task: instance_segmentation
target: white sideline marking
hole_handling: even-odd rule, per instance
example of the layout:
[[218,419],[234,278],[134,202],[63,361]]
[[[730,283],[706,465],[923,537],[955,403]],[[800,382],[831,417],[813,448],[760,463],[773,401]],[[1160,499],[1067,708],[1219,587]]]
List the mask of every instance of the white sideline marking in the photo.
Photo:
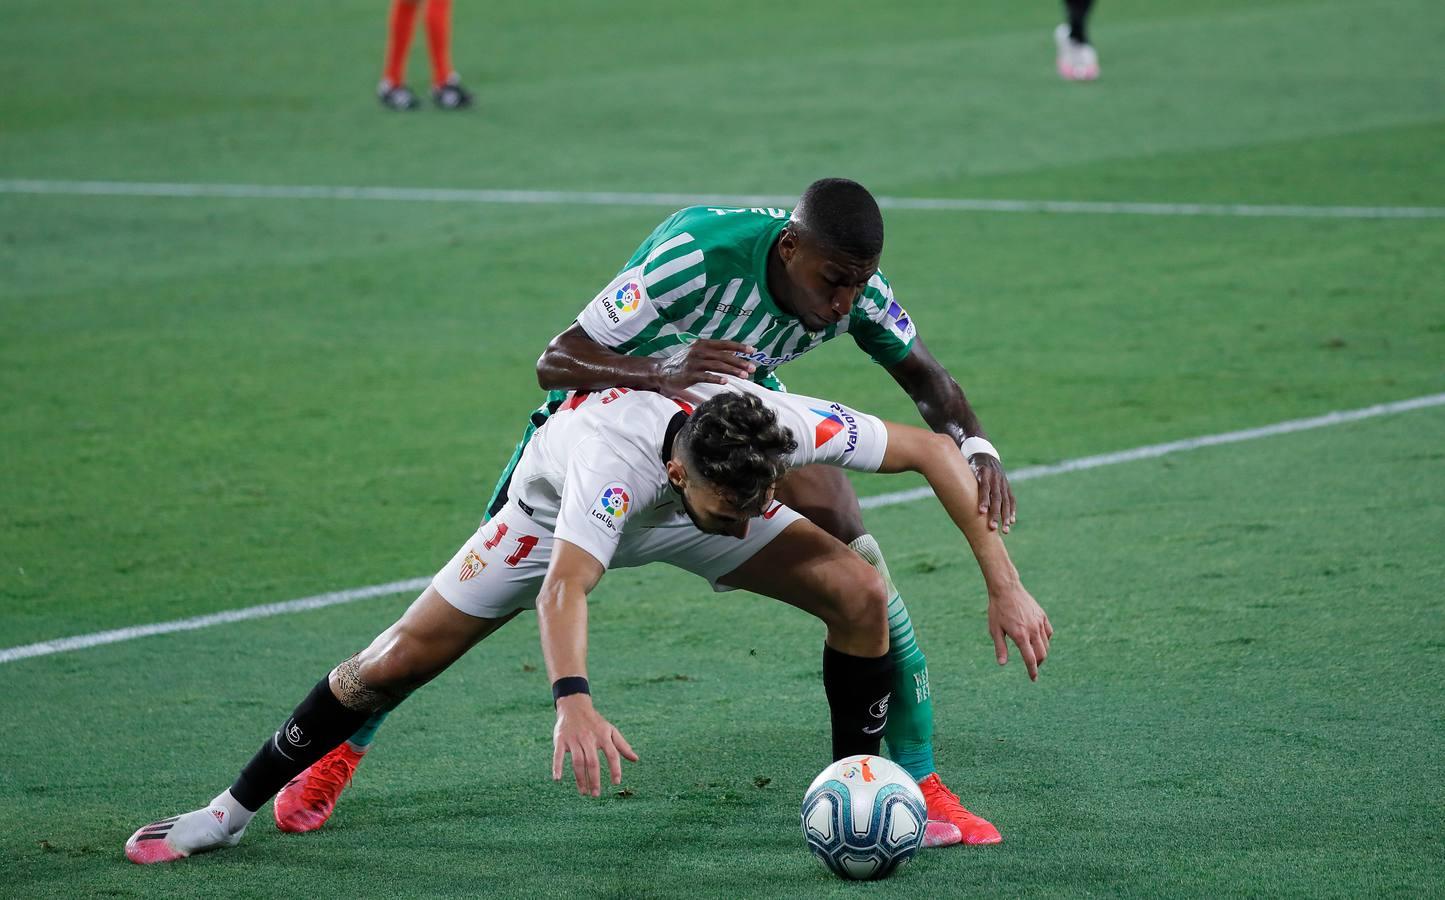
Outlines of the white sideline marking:
[[[419,590],[429,584],[429,576],[334,592],[283,602],[260,605],[178,620],[130,627],[0,649],[0,663],[99,646],[147,636],[199,629],[214,625],[306,611],[375,597]],[[1054,464],[1025,467],[1009,474],[1011,482],[1102,467],[1198,449],[1331,426],[1420,409],[1445,405],[1445,394],[1436,394],[1353,410],[1334,412],[1311,418],[1290,420],[1260,427],[1145,446],[1117,452],[1073,459]],[[931,488],[919,488],[861,498],[862,508],[877,508],[901,504],[931,496]]]
[[[429,188],[181,183],[23,179],[0,179],[0,193],[14,194],[165,197],[184,198],[371,200],[446,203],[682,207],[692,205],[790,208],[797,197],[777,195]],[[906,210],[1111,215],[1260,217],[1350,219],[1445,219],[1445,207],[1275,205],[891,197],[876,197],[881,208]]]
[[[1067,460],[1060,463],[1025,467],[1008,473],[1010,483],[1046,476],[1067,473],[1162,456],[1206,447],[1229,444],[1348,423],[1371,418],[1445,405],[1445,394],[1434,394],[1406,400],[1376,405],[1355,410],[1331,412],[1316,417],[1284,421],[1265,426],[1144,446],[1127,450]],[[931,488],[925,486],[908,490],[860,498],[860,506],[865,509],[889,506],[931,496]],[[5,661],[0,651],[0,662]]]
[[0,650],[0,664],[26,658],[83,649],[147,636],[199,629],[213,625],[299,612],[420,589],[430,583],[429,576],[329,593],[283,602],[265,604],[215,613],[186,619],[135,626],[18,646]]

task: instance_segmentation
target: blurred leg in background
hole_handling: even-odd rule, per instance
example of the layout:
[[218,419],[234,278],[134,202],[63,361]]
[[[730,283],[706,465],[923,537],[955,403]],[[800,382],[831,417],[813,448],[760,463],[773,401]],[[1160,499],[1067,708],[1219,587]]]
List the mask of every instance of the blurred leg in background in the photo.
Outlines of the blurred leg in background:
[[[406,62],[423,0],[392,0],[382,78],[376,92],[382,105],[393,110],[404,111],[418,109],[421,102],[405,83]],[[452,0],[426,0],[425,26],[432,67],[432,97],[438,107],[444,109],[462,109],[471,106],[473,96],[461,85],[459,76],[452,65],[450,53]]]
[[1065,0],[1067,22],[1058,26],[1055,33],[1057,71],[1062,78],[1069,81],[1092,81],[1099,77],[1099,65],[1096,51],[1088,40],[1087,21],[1095,0]]
[[432,96],[436,105],[443,109],[461,109],[471,106],[473,96],[461,85],[459,76],[452,66],[450,56],[451,18],[452,0],[427,0],[426,27],[433,71]]

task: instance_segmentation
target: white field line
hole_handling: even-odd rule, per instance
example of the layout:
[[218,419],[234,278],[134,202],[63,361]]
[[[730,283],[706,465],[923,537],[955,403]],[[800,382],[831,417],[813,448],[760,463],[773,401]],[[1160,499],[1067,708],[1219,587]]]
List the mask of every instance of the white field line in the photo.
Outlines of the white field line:
[[[0,194],[14,194],[306,200],[363,200],[450,203],[551,205],[634,206],[678,208],[691,205],[711,205],[731,207],[792,207],[796,196],[739,194],[701,194],[654,192],[574,191],[336,186],[170,183],[27,179],[0,179]],[[1149,216],[1280,218],[1371,219],[1445,219],[1445,207],[1275,205],[889,197],[876,198],[882,208],[903,210]]]
[[[93,633],[0,649],[0,663],[99,646],[148,636],[199,629],[214,625],[300,612],[376,597],[422,590],[431,578],[421,577],[220,612],[202,616]],[[1102,467],[1209,447],[1253,440],[1445,405],[1445,394],[1437,394],[1347,411],[1333,412],[1310,418],[1284,421],[1260,427],[1145,446],[1128,450],[1074,459],[1055,464],[1025,467],[1010,473],[1011,482]],[[933,495],[928,486],[862,498],[861,506],[868,509],[898,505]]]
[[[1207,447],[1241,442],[1326,427],[1432,407],[1445,405],[1445,394],[1434,394],[1406,400],[1376,405],[1355,410],[1331,412],[1315,417],[1283,421],[1265,426],[1139,447],[1127,450],[1073,459],[1053,464],[1024,467],[1007,473],[1011,483],[1052,475],[1068,473],[1157,457]],[[865,509],[890,506],[930,496],[933,492],[928,486],[860,498],[860,506]],[[0,650],[0,662],[5,661]]]
[[311,596],[294,600],[253,606],[184,619],[123,628],[17,646],[0,650],[0,664],[21,659],[77,650],[149,636],[200,629],[214,625],[306,611],[370,598],[420,590],[431,582],[428,576]]

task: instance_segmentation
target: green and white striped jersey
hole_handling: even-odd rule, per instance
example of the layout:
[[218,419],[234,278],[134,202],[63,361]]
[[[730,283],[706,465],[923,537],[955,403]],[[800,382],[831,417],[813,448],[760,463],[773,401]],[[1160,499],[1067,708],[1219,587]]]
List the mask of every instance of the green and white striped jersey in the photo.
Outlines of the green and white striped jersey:
[[824,330],[810,333],[799,320],[781,310],[767,291],[766,268],[771,247],[788,220],[788,209],[692,207],[677,212],[655,229],[611,283],[579,315],[577,321],[597,343],[627,355],[666,356],[696,338],[735,340],[757,348],[750,358],[758,365],[753,380],[778,390],[781,386],[773,373],[777,367],[846,332],[877,363],[891,367],[907,356],[915,338],[914,322],[894,298],[886,277],[875,273],[857,299],[849,316]]
[[[676,212],[655,229],[610,284],[585,307],[576,321],[600,345],[628,355],[666,356],[696,338],[731,339],[756,347],[754,381],[772,390],[784,390],[773,370],[846,331],[874,361],[890,367],[907,357],[915,340],[915,324],[897,302],[886,278],[877,272],[859,295],[848,318],[820,332],[808,332],[799,320],[781,311],[766,290],[766,265],[774,241],[787,223],[791,211],[777,208],[690,207]],[[529,424],[487,503],[488,515],[495,515],[505,501],[511,475],[532,435],[568,397],[566,391],[551,391],[546,402],[531,414]]]

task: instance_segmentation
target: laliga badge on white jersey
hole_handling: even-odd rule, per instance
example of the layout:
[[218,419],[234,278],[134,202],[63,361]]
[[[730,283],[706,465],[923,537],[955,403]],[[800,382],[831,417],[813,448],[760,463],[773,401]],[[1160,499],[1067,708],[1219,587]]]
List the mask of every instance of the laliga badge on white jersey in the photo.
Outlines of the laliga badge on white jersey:
[[623,484],[619,482],[608,485],[602,490],[590,511],[591,518],[606,530],[621,533],[622,521],[632,506],[632,492]]

